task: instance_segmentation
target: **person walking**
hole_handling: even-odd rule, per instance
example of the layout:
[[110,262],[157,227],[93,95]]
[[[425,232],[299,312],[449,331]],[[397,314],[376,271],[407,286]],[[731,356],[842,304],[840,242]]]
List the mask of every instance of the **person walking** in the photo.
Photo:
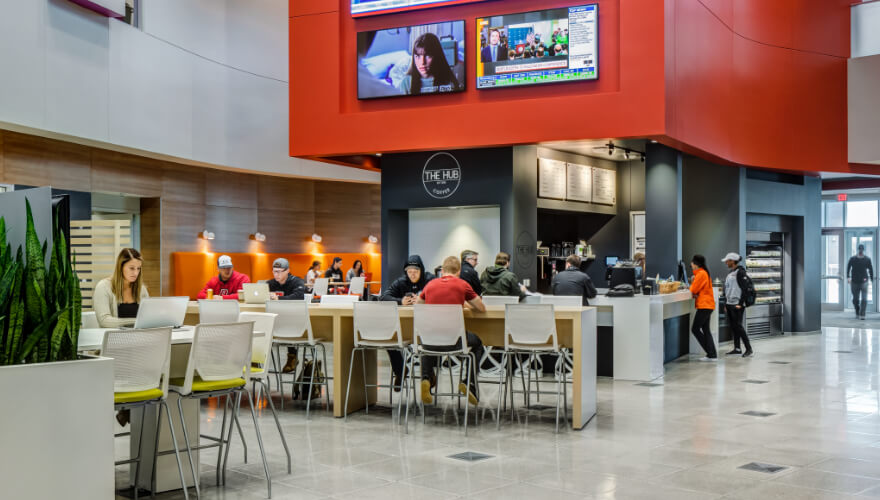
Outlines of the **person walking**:
[[711,333],[710,324],[711,315],[715,308],[714,294],[709,273],[706,264],[706,258],[702,255],[698,254],[693,256],[691,266],[694,274],[691,283],[690,290],[695,299],[695,311],[692,327],[692,333],[707,355],[700,361],[717,361],[717,354],[714,338]]
[[[725,306],[728,322],[732,331],[734,343],[734,349],[727,353],[727,356],[741,354],[744,358],[754,355],[743,323],[745,308],[745,299],[743,291],[746,287],[746,269],[740,265],[742,258],[738,253],[730,252],[722,260],[727,266],[730,271],[725,280],[724,286],[725,296]],[[741,341],[746,349],[744,353],[740,350]]]
[[870,257],[865,255],[865,246],[862,244],[858,244],[858,253],[850,258],[847,265],[847,278],[851,288],[856,317],[858,319],[865,320],[867,304],[867,300],[868,284],[874,280],[872,263]]

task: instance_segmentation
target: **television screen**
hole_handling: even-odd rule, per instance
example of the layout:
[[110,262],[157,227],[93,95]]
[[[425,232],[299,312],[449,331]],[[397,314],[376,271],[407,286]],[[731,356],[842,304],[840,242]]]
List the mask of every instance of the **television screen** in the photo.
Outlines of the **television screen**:
[[351,0],[351,12],[354,17],[382,14],[434,7],[452,5],[484,1],[486,0]]
[[597,68],[598,45],[597,40],[598,19],[598,5],[587,5],[481,18],[476,20],[477,52],[477,85],[479,89],[596,79],[598,75]]
[[465,21],[453,21],[441,23],[379,30],[358,33],[358,99],[367,99],[396,96],[462,92],[465,88]]

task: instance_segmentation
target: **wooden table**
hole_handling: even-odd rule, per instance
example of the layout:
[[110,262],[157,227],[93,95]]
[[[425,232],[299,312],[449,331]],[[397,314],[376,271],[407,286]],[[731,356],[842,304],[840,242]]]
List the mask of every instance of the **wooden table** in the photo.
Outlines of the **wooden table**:
[[[583,428],[596,413],[596,345],[597,312],[595,307],[559,307],[555,309],[559,344],[571,350],[574,363],[572,383],[573,429]],[[333,412],[336,417],[344,417],[343,408],[353,347],[353,306],[349,304],[339,305],[311,304],[310,311],[313,332],[316,338],[333,344]],[[504,348],[504,306],[488,306],[485,313],[464,310],[466,329],[480,337],[484,345]],[[372,404],[376,399],[376,389],[363,393],[363,372],[359,355],[355,361],[349,405],[349,411],[356,411],[363,408],[368,400]],[[400,306],[399,311],[404,339],[412,340],[413,307]],[[187,310],[185,325],[198,324],[198,302],[191,302]],[[367,378],[369,383],[376,383],[376,357],[367,355]],[[241,311],[261,312],[265,310],[265,304],[241,304]]]

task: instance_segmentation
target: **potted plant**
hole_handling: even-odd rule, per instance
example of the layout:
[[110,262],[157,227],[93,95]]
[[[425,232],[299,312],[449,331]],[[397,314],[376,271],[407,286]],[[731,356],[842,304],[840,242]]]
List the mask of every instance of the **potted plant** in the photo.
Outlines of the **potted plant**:
[[46,241],[41,245],[29,200],[25,199],[27,221],[24,245],[15,249],[8,243],[5,216],[0,216],[0,399],[0,481],[8,498],[114,498],[113,441],[113,383],[112,360],[96,357],[79,357],[77,351],[78,334],[81,326],[81,298],[80,285],[59,220],[59,208],[53,209],[51,248]]

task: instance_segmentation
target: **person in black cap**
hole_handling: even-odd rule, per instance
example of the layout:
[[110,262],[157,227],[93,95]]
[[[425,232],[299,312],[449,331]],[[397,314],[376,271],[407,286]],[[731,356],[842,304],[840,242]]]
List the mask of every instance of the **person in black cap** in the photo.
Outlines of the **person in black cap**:
[[873,274],[873,268],[871,260],[865,253],[865,246],[862,244],[858,244],[858,253],[850,258],[847,265],[847,277],[851,288],[853,299],[853,303],[857,319],[865,320],[867,304],[867,300],[868,284],[874,280]]
[[[416,303],[419,295],[424,288],[434,277],[431,273],[426,273],[421,257],[417,255],[411,255],[404,264],[404,274],[395,280],[385,291],[379,299],[383,301],[396,301],[399,305],[410,306]],[[388,351],[394,377],[393,383],[395,392],[399,392],[402,383],[403,359],[399,352],[393,351]]]
[[283,292],[279,299],[282,300],[303,300],[305,293],[305,282],[300,278],[289,273],[289,261],[283,258],[279,258],[274,261],[272,270],[274,278],[267,281],[270,292]]

